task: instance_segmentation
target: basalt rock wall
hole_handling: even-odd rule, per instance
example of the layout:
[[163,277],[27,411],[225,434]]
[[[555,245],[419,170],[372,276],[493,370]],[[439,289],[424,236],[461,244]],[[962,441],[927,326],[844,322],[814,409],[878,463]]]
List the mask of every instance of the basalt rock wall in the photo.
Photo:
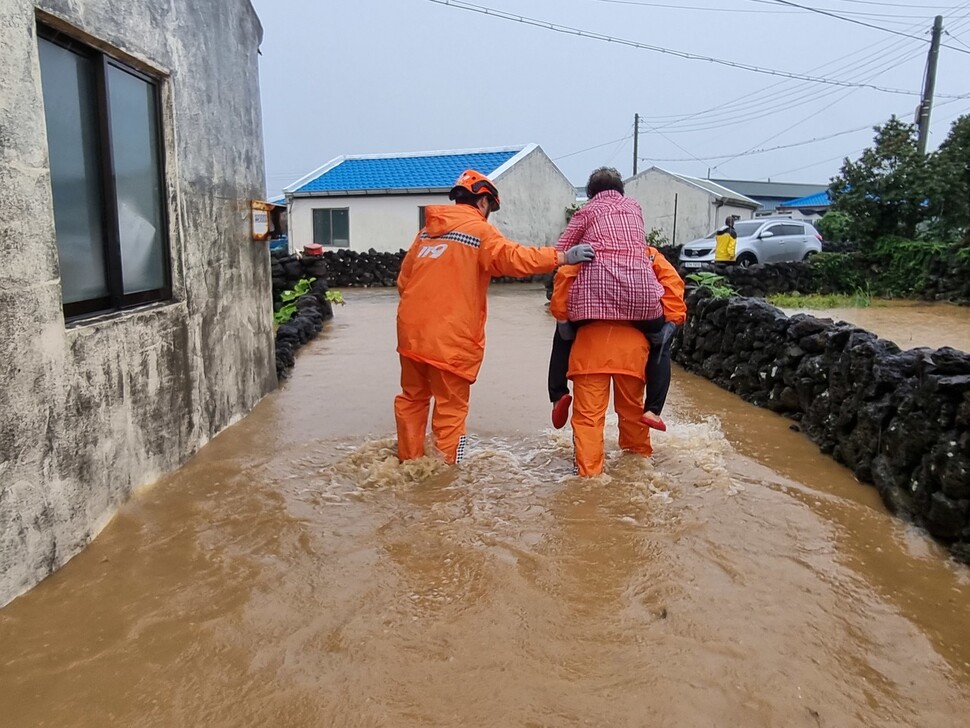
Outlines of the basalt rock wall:
[[873,483],[890,509],[915,521],[948,546],[956,558],[970,564],[970,355],[951,348],[901,350],[894,344],[849,324],[803,315],[789,317],[763,300],[737,297],[716,300],[700,290],[689,295],[689,319],[674,344],[674,357],[681,365],[752,402],[799,421],[804,432],[826,453],[851,469],[861,482]]

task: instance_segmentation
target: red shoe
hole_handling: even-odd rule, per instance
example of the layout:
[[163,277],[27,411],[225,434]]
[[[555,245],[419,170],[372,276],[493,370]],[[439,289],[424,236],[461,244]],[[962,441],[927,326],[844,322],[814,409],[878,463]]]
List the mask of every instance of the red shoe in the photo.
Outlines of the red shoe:
[[649,411],[644,413],[640,419],[641,423],[646,426],[659,431],[666,431],[667,428],[661,417]]
[[569,410],[572,400],[571,395],[567,394],[559,399],[553,406],[551,418],[553,426],[557,429],[563,428],[567,423],[569,415]]

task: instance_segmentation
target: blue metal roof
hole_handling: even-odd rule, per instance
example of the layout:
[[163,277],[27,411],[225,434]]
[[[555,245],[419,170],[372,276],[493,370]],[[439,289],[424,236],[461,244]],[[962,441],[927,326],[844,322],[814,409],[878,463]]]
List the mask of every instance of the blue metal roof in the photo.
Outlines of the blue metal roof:
[[826,207],[831,205],[831,199],[827,190],[785,202],[780,204],[779,207],[789,208],[816,207]]
[[495,151],[466,152],[348,158],[323,168],[321,173],[292,190],[293,193],[332,192],[364,190],[449,188],[465,169],[474,169],[486,175],[490,175],[510,159],[520,152],[522,148]]

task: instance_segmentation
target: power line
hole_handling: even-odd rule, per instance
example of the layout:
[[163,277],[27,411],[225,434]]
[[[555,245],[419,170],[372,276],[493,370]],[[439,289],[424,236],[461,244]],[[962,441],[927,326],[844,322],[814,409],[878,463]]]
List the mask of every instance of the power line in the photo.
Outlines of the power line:
[[[890,7],[897,7],[909,9],[912,9],[914,3],[910,2],[901,3],[879,2],[872,0],[842,0],[843,2],[855,4]],[[938,5],[940,6],[927,6],[927,9],[942,10],[951,9],[946,6]]]
[[[771,2],[801,9],[810,12],[816,13],[847,22],[901,36],[928,42],[926,38],[921,38],[899,31],[852,18],[847,17],[822,9],[798,4],[789,0],[751,0],[749,1],[767,3]],[[952,46],[943,46],[964,53],[970,54],[970,51]]]
[[[731,7],[721,7],[685,5],[651,2],[640,0],[593,0],[597,2],[622,5],[650,7],[695,11],[716,12],[779,15],[784,14],[788,15],[800,12],[800,10],[776,10],[742,9]],[[933,16],[906,14],[880,13],[857,11],[839,10],[841,14],[886,19],[884,22],[900,21],[893,24],[909,25],[904,19],[926,19]]]
[[632,137],[632,134],[628,134],[623,137],[589,147],[563,155],[558,156],[553,158],[553,161],[556,161],[607,146],[609,146],[626,140]]
[[650,2],[630,0],[596,0],[594,1],[613,4],[652,7],[687,10],[712,11],[718,11],[738,13],[759,14],[773,14],[777,15],[786,14],[793,14],[797,11],[741,9],[718,7],[688,6],[682,5]]
[[[781,113],[789,113],[794,109],[816,102],[840,92],[839,88],[827,88],[823,90],[815,89],[794,89],[789,93],[768,99],[773,102],[772,109],[765,111],[752,102],[750,111],[735,111],[733,105],[731,113],[725,120],[702,119],[692,124],[683,124],[687,119],[676,119],[659,126],[662,129],[677,125],[670,133],[675,134],[689,134],[718,129],[723,129]],[[894,67],[922,55],[922,51],[912,52],[906,50],[902,56],[898,55],[887,61],[888,67]],[[723,113],[723,107],[711,107]],[[867,63],[863,67],[871,64]]]
[[958,43],[969,49],[970,49],[970,45],[969,45],[956,36],[947,31],[944,34],[951,38]]
[[615,37],[505,12],[457,0],[427,0],[433,3],[546,29],[555,32],[579,36],[674,56],[690,60],[704,61],[742,70],[792,79],[845,87],[863,87],[883,92],[903,95],[918,96],[919,92],[873,85],[855,83],[766,68],[719,58],[711,57]]
[[767,178],[778,177],[818,166],[859,154],[868,147],[864,147],[852,152],[823,160],[814,162],[810,164],[780,172],[767,175]]
[[811,144],[829,140],[841,136],[873,128],[873,124],[867,124],[862,126],[798,142],[766,148],[756,148],[736,153],[710,156],[699,159],[691,154],[691,158],[671,158],[641,157],[641,161],[686,162],[695,161],[707,162],[722,159],[732,160],[744,156],[752,156]]
[[[878,41],[861,49],[845,54],[834,59],[809,69],[804,73],[814,73],[858,55],[878,46],[888,44],[887,47],[873,52],[855,62],[857,70],[882,60],[901,47],[906,41],[892,41],[887,39]],[[732,99],[732,116],[736,116],[739,101],[750,99],[749,105],[756,99],[763,97],[776,102],[802,93],[799,87],[807,86],[807,82],[800,82],[795,88],[783,93],[768,93],[788,82],[783,80],[775,82],[769,85]],[[723,115],[723,104],[718,104],[700,111],[687,114],[680,114],[652,117],[651,120],[659,121],[669,119],[675,120],[665,124],[660,128],[665,128],[675,123],[682,122],[713,114]]]
[[[723,128],[745,122],[752,118],[762,118],[774,113],[788,112],[792,109],[833,94],[834,90],[825,92],[811,91],[807,93],[795,89],[770,97],[774,103],[775,111],[754,110],[746,116],[738,118],[736,101],[765,95],[778,86],[787,83],[786,79],[733,99],[731,120],[727,123],[705,124],[704,122],[690,129],[679,128],[671,133],[695,133],[706,130]],[[720,104],[707,109],[687,114],[681,114],[653,117],[657,121],[670,119],[673,120],[659,125],[651,124],[651,119],[643,118],[644,124],[686,154],[690,155],[690,159],[682,158],[640,158],[646,161],[670,161],[674,162],[693,161],[704,163],[704,160],[731,159],[741,156],[753,155],[822,141],[849,133],[860,131],[871,126],[869,125],[810,140],[764,149],[759,148],[764,142],[776,137],[797,125],[792,126],[740,154],[718,155],[702,159],[664,134],[660,130],[690,119],[702,117],[711,113],[720,113],[724,110]],[[923,54],[922,49],[913,54],[908,49],[888,60],[888,56],[902,48],[904,41],[895,41],[893,45],[873,51],[854,63],[854,70],[863,72],[852,78],[859,78],[866,74],[864,69],[876,63],[881,63],[879,74]],[[883,40],[861,49],[849,53],[810,69],[805,75],[830,66],[884,44]],[[556,157],[557,160],[626,141],[629,136],[609,141]],[[778,102],[794,95],[799,103],[788,103],[782,107]],[[938,104],[942,106],[970,96],[970,94],[960,96],[948,95],[953,100]],[[955,24],[953,28],[970,21],[970,16],[961,16],[969,20]],[[830,104],[811,116],[817,115],[834,104]],[[808,86],[809,82],[801,81],[798,86]],[[911,26],[918,29],[923,24],[917,23]],[[869,79],[876,77],[870,74]],[[968,1],[964,6],[970,6]],[[922,40],[910,37],[909,39]]]
[[[859,154],[869,147],[862,148],[848,153],[800,167],[768,175],[769,178],[781,176],[813,167],[833,161],[850,157]],[[970,99],[970,94],[967,94],[962,97],[956,97],[938,105],[938,108],[947,105],[957,102],[961,100]],[[959,112],[956,116],[948,117],[949,121],[961,115]]]

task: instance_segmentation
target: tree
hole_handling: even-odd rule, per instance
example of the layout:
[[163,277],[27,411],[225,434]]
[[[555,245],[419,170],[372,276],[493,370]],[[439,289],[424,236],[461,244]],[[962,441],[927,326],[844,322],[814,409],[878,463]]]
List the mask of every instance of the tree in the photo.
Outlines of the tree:
[[932,198],[932,209],[936,219],[934,227],[942,240],[958,239],[970,243],[970,115],[964,115],[954,122],[946,139],[933,156],[930,163],[933,183]]
[[876,133],[873,146],[864,151],[857,162],[845,158],[840,174],[833,178],[829,189],[833,202],[832,209],[847,214],[850,218],[848,236],[865,245],[871,245],[885,236],[896,236],[913,239],[916,235],[917,227],[929,217],[930,165],[925,157],[919,154],[915,128],[893,116],[882,126],[873,127]]
[[850,239],[853,220],[847,213],[836,210],[829,210],[822,218],[817,221],[816,227],[826,241],[835,242],[845,242]]

